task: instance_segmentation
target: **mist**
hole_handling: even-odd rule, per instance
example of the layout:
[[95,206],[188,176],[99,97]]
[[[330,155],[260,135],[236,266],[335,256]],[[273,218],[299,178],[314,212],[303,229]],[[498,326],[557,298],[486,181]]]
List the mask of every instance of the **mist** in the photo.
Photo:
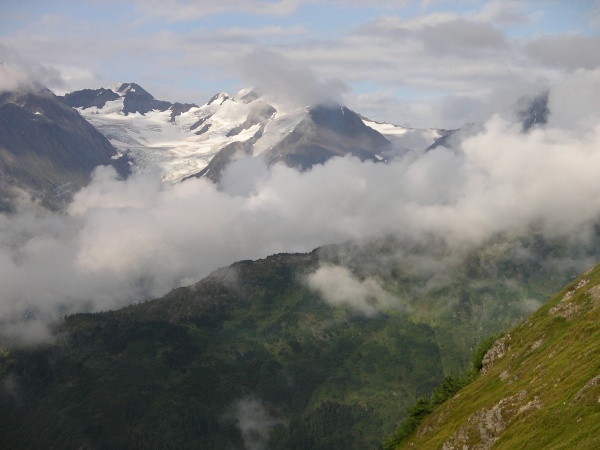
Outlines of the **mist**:
[[259,399],[252,397],[245,397],[234,402],[233,413],[236,425],[240,432],[244,443],[245,450],[263,450],[268,448],[269,438],[272,430],[277,426],[284,425],[284,421],[272,415],[265,404]]
[[327,303],[336,306],[344,305],[361,314],[368,317],[375,315],[379,311],[394,306],[400,306],[400,302],[384,290],[379,281],[373,277],[368,277],[363,280],[356,278],[348,268],[342,266],[324,265],[307,277],[306,281],[310,289],[319,293]]
[[237,65],[241,78],[251,85],[255,85],[262,91],[277,100],[298,107],[322,103],[329,103],[342,104],[344,94],[348,91],[348,87],[341,81],[336,79],[320,79],[313,71],[280,53],[265,49],[258,48],[248,53]]
[[[137,174],[124,182],[110,168],[98,167],[90,184],[77,193],[64,213],[51,213],[24,199],[15,214],[0,215],[0,319],[3,338],[21,342],[49,339],[48,324],[68,313],[113,309],[166,294],[175,287],[192,284],[216,269],[239,260],[262,258],[277,252],[304,252],[328,244],[390,236],[424,246],[433,241],[444,242],[447,258],[481,244],[496,234],[525,235],[534,226],[549,238],[566,236],[582,245],[590,239],[600,215],[600,118],[596,106],[600,100],[599,71],[577,71],[549,90],[549,122],[523,133],[522,124],[506,115],[496,115],[449,146],[396,158],[388,164],[365,163],[351,157],[336,158],[302,173],[281,165],[267,169],[259,158],[234,161],[218,186],[204,179],[192,179],[173,185],[161,183],[158,173]],[[387,305],[392,299],[387,298],[375,279],[358,281],[334,267],[327,267],[312,278],[313,287],[334,303],[345,295],[362,314],[373,314],[373,302]],[[413,269],[436,273],[436,265],[426,258]],[[340,286],[352,280],[355,297],[339,293]]]
[[49,85],[59,87],[64,87],[64,82],[59,71],[52,67],[45,66],[41,64],[26,60],[13,50],[1,44],[0,45],[0,93],[4,92],[27,91],[36,91],[44,90],[43,86]]

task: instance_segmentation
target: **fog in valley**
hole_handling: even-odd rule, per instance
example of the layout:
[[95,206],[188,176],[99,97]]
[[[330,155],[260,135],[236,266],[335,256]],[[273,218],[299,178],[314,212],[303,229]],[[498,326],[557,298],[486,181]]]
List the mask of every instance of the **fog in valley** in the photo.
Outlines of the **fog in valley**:
[[[462,253],[498,235],[521,236],[534,228],[549,238],[564,236],[580,247],[592,238],[600,213],[600,152],[600,118],[596,103],[600,97],[600,70],[577,70],[549,89],[547,122],[524,131],[519,115],[505,109],[479,125],[466,128],[447,144],[427,151],[406,153],[386,163],[362,162],[352,157],[336,158],[303,173],[279,164],[268,169],[260,158],[242,158],[232,163],[217,186],[206,179],[192,179],[176,184],[162,184],[158,173],[147,172],[122,181],[111,168],[98,167],[90,184],[77,193],[64,212],[51,213],[28,201],[23,193],[16,213],[0,215],[0,313],[3,335],[31,342],[48,337],[47,323],[68,313],[114,309],[163,295],[175,287],[192,284],[216,269],[240,260],[262,258],[278,252],[306,252],[323,245],[349,241],[366,242],[391,235],[406,244],[443,242],[449,255]],[[352,273],[336,266],[325,266],[310,279],[310,285],[335,304],[339,283],[323,281],[324,272],[341,277],[344,288],[358,290],[357,308],[367,315],[374,313],[360,303],[360,296],[377,294],[385,306],[396,301],[382,294],[376,280],[352,279]],[[594,261],[581,260],[580,266]]]

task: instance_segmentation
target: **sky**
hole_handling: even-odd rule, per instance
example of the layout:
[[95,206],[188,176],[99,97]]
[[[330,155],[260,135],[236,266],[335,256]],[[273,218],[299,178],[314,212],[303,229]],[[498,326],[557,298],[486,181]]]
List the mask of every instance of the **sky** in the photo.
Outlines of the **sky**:
[[[288,90],[297,89],[305,77],[314,85],[315,80],[352,109],[375,120],[416,127],[456,128],[466,123],[486,120],[492,113],[515,102],[521,96],[539,91],[578,69],[593,69],[600,65],[600,2],[593,0],[507,0],[497,1],[393,0],[382,2],[359,0],[316,1],[312,0],[81,0],[73,1],[3,0],[0,5],[0,62],[19,64],[58,94],[84,88],[108,87],[118,82],[137,82],[158,99],[202,104],[219,91],[234,93],[243,87],[260,85],[266,91],[275,79]],[[301,75],[289,79],[290,69]]]

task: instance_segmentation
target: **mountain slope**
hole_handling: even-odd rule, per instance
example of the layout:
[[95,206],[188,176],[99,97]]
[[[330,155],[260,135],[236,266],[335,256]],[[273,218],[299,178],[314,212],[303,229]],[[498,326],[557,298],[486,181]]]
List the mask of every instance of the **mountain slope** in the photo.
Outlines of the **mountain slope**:
[[287,136],[265,153],[265,158],[268,164],[273,164],[281,161],[292,167],[298,167],[303,170],[311,167],[316,164],[322,164],[331,157],[338,156],[353,155],[362,160],[369,160],[376,161],[384,159],[380,154],[390,142],[380,133],[365,125],[357,114],[342,106],[324,106],[320,105],[310,109],[308,116]]
[[[381,155],[390,146],[390,142],[380,133],[366,125],[357,114],[342,106],[319,106],[309,108],[306,116],[281,140],[260,154],[268,165],[282,163],[300,170],[306,170],[317,164],[323,164],[332,157],[351,155],[363,160],[380,161],[384,159]],[[253,137],[244,142],[235,142],[227,145],[219,151],[204,170],[195,176],[206,176],[214,181],[219,181],[222,173],[229,163],[237,158],[254,155],[256,145],[264,134],[270,115],[276,115],[276,110],[270,107],[268,115],[264,113],[260,122],[254,120],[249,124],[262,123]],[[244,124],[240,128],[244,129],[249,126]]]
[[442,449],[474,448],[481,449],[600,449],[600,264],[584,274],[556,295],[538,311],[495,343],[484,358],[483,375],[461,391],[426,419],[412,437],[397,448]]
[[[367,318],[342,308],[331,308],[307,288],[301,277],[314,269],[318,261],[317,252],[305,255],[277,255],[264,260],[242,262],[218,271],[193,287],[177,289],[162,299],[108,313],[71,315],[61,327],[55,345],[4,352],[0,357],[0,378],[5,388],[0,389],[0,446],[6,448],[267,448],[314,449],[375,448],[394,418],[402,416],[396,406],[414,398],[414,390],[426,391],[443,377],[439,353],[432,328],[406,320],[402,313]],[[246,422],[258,424],[244,428]],[[32,429],[47,430],[33,434]],[[260,446],[251,445],[258,438]]]
[[[0,353],[0,448],[199,448],[253,448],[253,438],[259,439],[261,448],[361,449],[378,448],[417,397],[429,393],[445,376],[465,367],[474,344],[484,335],[504,327],[527,314],[522,302],[542,297],[569,278],[564,265],[551,262],[566,247],[532,238],[518,242],[491,245],[468,254],[433,283],[431,274],[415,272],[414,260],[393,257],[408,247],[391,239],[360,245],[328,246],[307,254],[282,254],[256,261],[243,261],[219,270],[193,286],[177,289],[163,298],[104,313],[72,315],[56,325],[55,342],[33,348],[4,347]],[[332,302],[324,289],[316,289],[310,280],[324,273],[334,292],[345,292],[344,298]],[[439,274],[446,252],[444,247],[419,252]]]
[[0,95],[0,171],[3,183],[20,187],[34,192],[43,198],[46,205],[55,207],[61,203],[61,196],[70,191],[75,191],[88,182],[92,171],[97,165],[113,165],[125,177],[128,173],[127,161],[118,157],[117,153],[105,137],[101,134],[74,110],[65,104],[47,89],[39,87],[37,91],[17,92],[5,92]]

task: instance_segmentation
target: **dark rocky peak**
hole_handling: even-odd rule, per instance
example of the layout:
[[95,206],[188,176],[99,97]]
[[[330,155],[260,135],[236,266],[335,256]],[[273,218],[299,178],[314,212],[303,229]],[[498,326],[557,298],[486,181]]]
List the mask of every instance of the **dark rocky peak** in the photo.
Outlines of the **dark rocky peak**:
[[176,102],[170,107],[171,113],[170,120],[171,122],[175,122],[175,118],[180,115],[186,112],[188,112],[191,108],[198,107],[198,105],[191,103],[182,103]]
[[521,122],[523,132],[526,132],[535,126],[546,125],[550,111],[548,107],[549,91],[545,90],[536,95],[524,96],[519,99],[516,106],[517,110],[517,119]]
[[42,85],[36,84],[25,89],[21,89],[12,91],[0,91],[0,104],[13,103],[21,107],[27,107],[31,102],[35,102],[45,98],[54,101],[58,98],[54,93]]
[[62,98],[65,103],[70,106],[76,108],[81,108],[85,109],[90,107],[103,108],[108,101],[113,101],[119,98],[119,94],[110,89],[101,88],[99,89],[86,89],[65,94]]
[[120,85],[116,86],[113,90],[122,96],[134,95],[140,98],[144,98],[147,100],[156,100],[153,96],[136,83],[121,83]]
[[30,94],[36,96],[51,98],[56,98],[56,95],[49,89],[45,86],[38,82],[34,82],[24,88],[16,91],[11,92],[12,95],[21,95]]
[[122,112],[126,115],[137,112],[144,115],[150,111],[155,110],[164,111],[171,110],[171,116],[170,120],[174,122],[176,116],[188,111],[193,107],[197,107],[197,105],[190,103],[171,103],[167,101],[156,100],[152,95],[136,83],[122,83],[109,89],[102,88],[98,89],[86,89],[69,93],[62,97],[63,101],[71,107],[84,109],[94,107],[101,109],[105,106],[106,102],[123,98],[123,105]]
[[153,110],[166,111],[173,105],[170,102],[157,100],[145,90],[135,83],[124,83],[117,87],[116,88],[116,92],[124,98],[122,113],[126,115],[130,113],[139,113],[143,115]]
[[243,103],[250,103],[256,100],[262,96],[262,94],[255,89],[252,89],[247,93],[243,95],[240,99]]
[[390,143],[382,134],[364,124],[358,115],[346,107],[338,105],[318,105],[311,108],[305,118],[281,141],[264,153],[265,162],[270,165],[282,162],[291,167],[306,170],[317,164],[323,164],[332,157],[339,156],[351,155],[362,160],[382,161],[381,153]]
[[226,93],[219,93],[215,95],[208,101],[207,105],[210,105],[216,102],[220,105],[222,105],[225,101],[229,100],[233,100],[232,96],[230,94]]
[[77,125],[72,122],[74,117],[78,115],[71,107],[63,102],[63,98],[55,96],[50,90],[44,88],[42,89],[31,90],[16,92],[5,92],[0,95],[0,106],[8,106],[13,105],[23,111],[35,116],[35,118],[44,118],[51,121],[71,128]]
[[337,134],[342,135],[346,137],[365,136],[373,140],[373,145],[384,145],[390,143],[381,134],[364,124],[359,115],[344,106],[338,105],[318,105],[311,108],[309,112],[310,119],[320,128],[332,131]]
[[113,165],[122,176],[126,177],[130,171],[127,162],[124,158],[117,158],[117,152],[107,139],[82,117],[79,113],[46,88],[17,92],[6,92],[0,95],[0,181],[4,183],[22,188],[41,200],[43,205],[52,208],[61,208],[65,194],[62,187],[69,186],[74,192],[89,181],[92,171],[99,165]]

